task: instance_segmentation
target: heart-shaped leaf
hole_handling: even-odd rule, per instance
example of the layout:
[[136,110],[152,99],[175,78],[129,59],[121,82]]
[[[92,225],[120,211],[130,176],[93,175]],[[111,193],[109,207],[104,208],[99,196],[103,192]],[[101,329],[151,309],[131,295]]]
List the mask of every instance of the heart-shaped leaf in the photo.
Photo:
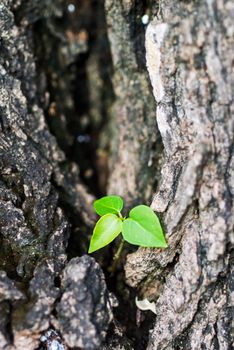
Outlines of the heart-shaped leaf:
[[134,208],[130,211],[129,216],[123,223],[123,236],[126,241],[132,244],[139,245],[145,247],[154,247],[163,248],[167,247],[167,243],[166,243],[160,223],[156,215],[151,208],[144,205],[139,205]]
[[102,216],[109,213],[115,214],[119,214],[123,207],[123,201],[121,197],[113,195],[109,196],[105,196],[100,199],[95,201],[93,205],[98,215]]
[[113,214],[106,214],[99,219],[95,226],[91,239],[88,253],[91,253],[107,245],[115,239],[119,234],[122,230],[122,221],[120,218]]

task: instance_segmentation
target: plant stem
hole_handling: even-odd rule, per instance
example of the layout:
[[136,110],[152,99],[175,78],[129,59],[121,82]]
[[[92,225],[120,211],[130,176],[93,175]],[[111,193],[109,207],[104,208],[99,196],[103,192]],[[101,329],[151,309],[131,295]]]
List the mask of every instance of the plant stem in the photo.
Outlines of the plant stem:
[[109,269],[110,272],[113,273],[115,272],[118,262],[122,252],[124,246],[125,240],[122,238],[118,248],[114,256],[112,264]]
[[122,220],[123,218],[123,217],[120,211],[119,210],[118,215]]

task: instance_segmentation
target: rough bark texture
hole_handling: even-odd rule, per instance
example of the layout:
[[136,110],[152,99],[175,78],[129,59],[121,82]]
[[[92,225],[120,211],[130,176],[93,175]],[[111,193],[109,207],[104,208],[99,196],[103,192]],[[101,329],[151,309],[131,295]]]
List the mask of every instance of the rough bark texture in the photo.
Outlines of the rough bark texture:
[[[98,349],[158,349],[218,349],[227,350],[233,347],[231,335],[234,329],[232,322],[233,304],[233,219],[232,215],[233,183],[233,72],[232,51],[234,28],[234,7],[231,0],[156,1],[110,0],[102,1],[73,1],[78,10],[68,16],[66,8],[68,2],[61,0],[2,0],[0,4],[0,247],[0,349],[7,350],[63,350],[71,348]],[[107,279],[109,287],[120,298],[119,307],[115,296],[109,292],[100,265],[85,253],[95,218],[91,206],[94,195],[89,195],[86,184],[96,194],[105,193],[107,180],[107,159],[110,166],[107,192],[123,195],[128,208],[139,201],[150,201],[160,177],[160,182],[151,207],[159,213],[170,247],[165,250],[141,248],[127,256],[125,267],[126,283],[137,292],[127,288],[121,272]],[[132,320],[129,316],[135,313],[133,293],[156,302],[157,318]],[[108,249],[96,256],[107,273],[110,260]],[[153,18],[146,31],[140,17],[146,13]],[[111,52],[106,37],[108,31]],[[146,41],[146,61],[144,45]]]
[[[73,260],[67,265],[60,289],[60,276],[66,261],[66,247],[68,242],[69,226],[66,218],[59,205],[59,193],[63,193],[63,199],[76,214],[81,216],[88,225],[92,222],[92,210],[90,204],[93,197],[89,195],[80,181],[77,166],[66,161],[64,153],[59,149],[55,139],[51,134],[45,121],[45,99],[46,91],[42,72],[37,72],[35,61],[34,25],[40,20],[44,20],[45,30],[56,29],[53,25],[55,18],[60,18],[63,12],[62,1],[19,1],[15,2],[5,0],[0,3],[0,31],[1,35],[0,78],[1,141],[0,145],[1,187],[0,197],[1,257],[0,261],[1,267],[6,272],[1,272],[0,297],[1,316],[0,321],[0,349],[38,349],[42,333],[51,327],[61,331],[69,346],[82,346],[88,349],[98,348],[105,335],[112,316],[109,310],[109,297],[100,267],[90,257],[84,257],[80,260]],[[72,301],[78,306],[75,299],[80,297],[82,290],[89,289],[94,280],[95,286],[82,304],[87,316],[83,323],[84,314],[66,309]],[[53,349],[47,332],[42,340],[48,349]],[[79,292],[73,285],[80,277]],[[54,317],[57,301],[59,300],[57,312]],[[56,40],[52,34],[50,43]],[[65,41],[64,46],[69,48],[69,43]],[[79,328],[74,326],[79,323],[83,325]]]
[[75,258],[70,261],[64,270],[62,278],[63,293],[62,297],[57,306],[58,317],[61,333],[69,347],[76,347],[92,349],[100,348],[101,344],[105,338],[109,323],[112,318],[111,305],[109,296],[106,288],[104,276],[98,264],[91,258],[87,256],[79,258]]
[[165,152],[165,159],[161,173],[161,181],[151,207],[161,214],[170,248],[164,251],[156,251],[141,249],[129,256],[126,266],[126,277],[131,286],[139,286],[156,301],[157,316],[147,349],[230,349],[233,345],[233,327],[232,323],[233,305],[233,222],[232,209],[233,187],[233,80],[232,61],[234,8],[232,1],[202,1],[178,2],[166,0],[161,2],[160,19],[155,18],[147,28],[146,39],[146,51],[147,65],[157,105],[157,122],[161,134]]
[[116,99],[113,109],[113,118],[112,127],[114,131],[112,143],[112,152],[110,164],[110,172],[108,192],[122,195],[125,199],[127,206],[132,205],[141,201],[150,201],[152,194],[152,188],[156,181],[155,175],[157,162],[156,159],[161,156],[155,153],[155,146],[158,141],[158,137],[154,113],[154,103],[145,66],[144,33],[144,27],[141,21],[141,17],[144,13],[144,7],[142,2],[135,3],[131,1],[117,1],[107,0],[105,3],[107,20],[108,32],[111,48],[114,68],[113,83]]

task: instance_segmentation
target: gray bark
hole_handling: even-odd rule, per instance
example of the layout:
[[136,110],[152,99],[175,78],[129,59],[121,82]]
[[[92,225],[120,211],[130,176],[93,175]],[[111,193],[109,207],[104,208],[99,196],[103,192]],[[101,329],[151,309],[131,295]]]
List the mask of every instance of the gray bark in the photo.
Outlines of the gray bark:
[[164,147],[165,157],[161,172],[161,180],[151,206],[156,211],[162,214],[162,219],[170,248],[164,251],[147,249],[140,249],[135,253],[128,256],[126,267],[126,276],[130,286],[137,286],[156,301],[157,314],[153,331],[150,337],[147,349],[231,349],[233,345],[233,326],[232,322],[233,308],[233,214],[232,209],[233,187],[233,74],[232,67],[234,7],[231,1],[193,1],[187,2],[161,1],[160,17],[154,19],[147,28],[146,39],[146,51],[147,65],[157,106],[157,121]]
[[[149,202],[152,195],[152,189],[157,180],[156,167],[161,156],[160,150],[159,137],[156,126],[154,114],[154,102],[145,65],[144,34],[144,29],[139,21],[143,10],[141,3],[137,4],[131,2],[107,0],[105,3],[108,31],[112,54],[114,68],[113,83],[116,99],[113,111],[112,129],[114,130],[112,141],[112,151],[110,163],[110,171],[108,192],[118,194],[124,197],[127,207],[140,201]],[[155,151],[156,143],[159,151],[157,155]]]
[[[37,70],[35,52],[34,24],[40,19],[44,26],[44,33],[50,30],[50,39],[47,44],[60,43],[60,49],[69,48],[68,40],[61,37],[53,19],[62,17],[63,10],[61,1],[20,1],[16,2],[5,0],[0,3],[0,31],[1,35],[0,80],[1,140],[0,145],[1,185],[0,200],[0,228],[1,252],[0,267],[2,271],[0,277],[0,349],[38,349],[40,342],[47,349],[53,349],[56,345],[64,349],[68,346],[80,346],[90,349],[98,348],[105,337],[112,315],[110,308],[110,299],[101,269],[90,256],[72,260],[67,264],[66,248],[70,231],[68,221],[58,202],[59,194],[63,193],[62,197],[76,215],[80,215],[88,226],[92,223],[92,213],[91,204],[93,197],[88,194],[85,186],[81,183],[77,165],[67,162],[64,153],[59,149],[55,137],[50,133],[45,118],[45,97],[48,93],[45,89],[43,70]],[[60,277],[66,264],[66,268],[63,273],[62,285],[60,287]],[[79,310],[71,311],[73,303]],[[95,289],[90,288],[94,281]],[[73,287],[77,283],[80,289]],[[87,289],[89,294],[83,296]],[[58,334],[59,330],[63,340]]]
[[[101,0],[95,8],[92,1],[81,1],[78,14],[71,15],[67,22],[65,2],[61,0],[2,0],[0,4],[0,160],[0,349],[9,350],[60,349],[78,348],[91,349],[231,349],[233,345],[233,215],[233,80],[232,53],[234,26],[234,8],[231,0],[181,1],[164,0],[153,2],[105,0],[106,25],[104,15],[104,5]],[[70,155],[75,136],[71,127],[80,130],[88,123],[95,131],[104,124],[95,153],[99,187],[105,190],[107,159],[109,164],[108,192],[124,196],[127,208],[140,203],[148,203],[159,214],[169,245],[166,250],[140,248],[126,257],[124,282],[122,272],[115,273],[116,293],[123,295],[119,305],[120,313],[134,313],[134,299],[125,282],[141,297],[156,302],[156,317],[140,328],[131,323],[121,326],[114,310],[118,303],[114,295],[108,291],[101,267],[94,259],[85,255],[95,217],[91,206],[94,196],[90,194],[80,175],[83,164],[77,164]],[[77,59],[90,54],[85,64],[87,82],[77,76]],[[96,256],[106,271],[110,260],[107,249]],[[84,88],[78,91],[84,94],[77,103],[71,87],[75,80]],[[129,339],[130,327],[147,339],[141,345],[134,339]],[[96,46],[89,47],[88,35],[92,37],[95,30],[99,31]],[[152,21],[147,28],[141,23],[141,15],[148,13]],[[105,41],[106,29],[109,36],[111,55]],[[83,100],[88,107],[74,106]],[[82,27],[86,25],[90,30],[88,34]],[[123,299],[128,308],[120,305]]]

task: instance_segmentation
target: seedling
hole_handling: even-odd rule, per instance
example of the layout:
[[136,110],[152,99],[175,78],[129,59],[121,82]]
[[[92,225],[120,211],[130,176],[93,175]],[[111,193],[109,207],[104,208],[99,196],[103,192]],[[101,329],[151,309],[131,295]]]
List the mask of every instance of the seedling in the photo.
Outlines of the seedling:
[[102,217],[96,223],[90,243],[88,253],[91,253],[100,249],[112,242],[121,232],[123,237],[119,248],[115,256],[115,260],[118,259],[122,250],[124,241],[126,241],[134,245],[145,247],[149,247],[166,248],[167,246],[161,226],[158,218],[151,208],[145,205],[139,205],[133,208],[129,213],[129,217],[126,218],[121,215],[121,211],[123,207],[123,199],[118,196],[113,195],[109,196],[106,196],[94,202],[94,208],[97,214]]

